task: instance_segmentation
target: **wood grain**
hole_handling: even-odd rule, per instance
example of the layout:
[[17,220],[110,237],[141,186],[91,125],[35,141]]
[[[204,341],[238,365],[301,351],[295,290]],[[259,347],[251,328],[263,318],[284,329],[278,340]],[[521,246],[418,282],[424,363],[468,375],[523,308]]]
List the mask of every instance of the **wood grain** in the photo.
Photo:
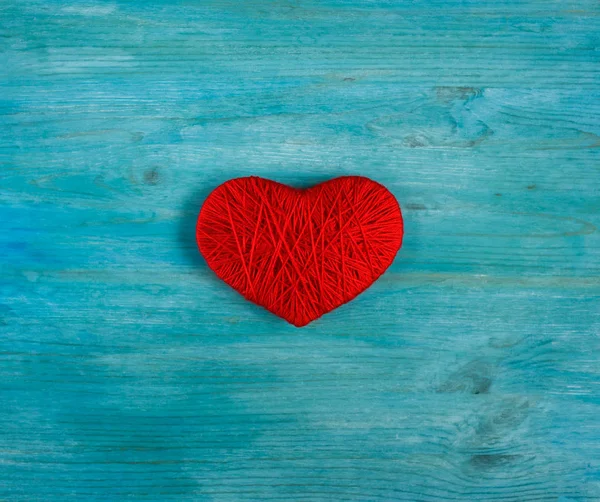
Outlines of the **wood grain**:
[[[217,502],[245,500],[560,501],[600,501],[600,77],[600,5],[593,0],[265,1],[88,2],[0,0],[0,423],[0,499],[9,501],[90,500],[193,500]],[[355,301],[299,331],[240,298],[210,274],[194,246],[194,221],[202,201],[216,185],[232,177],[251,173],[303,187],[342,174],[368,175],[389,187],[403,205],[406,226],[405,245],[387,275]]]

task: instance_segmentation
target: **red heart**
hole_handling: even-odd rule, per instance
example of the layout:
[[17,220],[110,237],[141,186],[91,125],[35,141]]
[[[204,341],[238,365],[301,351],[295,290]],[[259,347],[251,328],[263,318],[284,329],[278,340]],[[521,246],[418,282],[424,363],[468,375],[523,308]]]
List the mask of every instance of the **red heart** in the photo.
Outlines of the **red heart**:
[[301,190],[258,177],[248,177],[229,180],[215,189],[204,202],[197,221],[196,238],[200,251],[215,274],[246,298],[299,327],[303,326],[354,298],[370,286],[389,267],[402,244],[403,226],[401,211],[396,198],[383,186],[365,177],[349,176],[334,179],[307,189]]

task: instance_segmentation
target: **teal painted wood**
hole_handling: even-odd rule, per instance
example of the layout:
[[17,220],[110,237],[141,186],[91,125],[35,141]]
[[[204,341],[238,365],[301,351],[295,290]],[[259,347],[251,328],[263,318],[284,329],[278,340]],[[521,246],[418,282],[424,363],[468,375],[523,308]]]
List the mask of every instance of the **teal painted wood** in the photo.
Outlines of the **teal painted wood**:
[[[600,501],[600,239],[598,231],[600,202],[600,7],[596,1],[366,1],[61,2],[0,0],[0,353],[0,499],[10,501],[87,500],[238,500]],[[406,222],[405,245],[387,275],[357,300],[299,331],[240,298],[211,275],[194,247],[194,221],[201,202],[211,189],[228,178],[252,173],[303,187],[341,174],[363,174],[386,184],[402,203]]]

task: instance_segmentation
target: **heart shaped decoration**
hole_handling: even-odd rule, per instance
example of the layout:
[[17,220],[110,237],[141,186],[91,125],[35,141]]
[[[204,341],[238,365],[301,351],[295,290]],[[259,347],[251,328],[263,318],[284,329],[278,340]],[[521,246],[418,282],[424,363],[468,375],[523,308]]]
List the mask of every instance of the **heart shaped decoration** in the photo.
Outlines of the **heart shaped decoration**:
[[255,176],[229,180],[215,189],[204,202],[197,221],[196,237],[199,250],[218,277],[245,297],[298,327],[303,326],[354,298],[370,286],[389,267],[402,244],[403,222],[400,207],[393,195],[383,186],[367,178],[354,176],[336,178],[308,189],[297,189]]

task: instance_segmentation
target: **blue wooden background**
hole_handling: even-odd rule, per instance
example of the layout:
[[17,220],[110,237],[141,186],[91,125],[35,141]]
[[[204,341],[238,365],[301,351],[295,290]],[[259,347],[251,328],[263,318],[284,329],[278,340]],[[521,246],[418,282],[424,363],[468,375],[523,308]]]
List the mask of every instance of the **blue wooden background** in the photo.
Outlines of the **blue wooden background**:
[[[600,4],[595,0],[339,0],[90,1],[0,0],[0,501],[128,500],[267,501],[600,501]],[[304,187],[345,173],[367,175],[387,185],[403,205],[406,228],[405,245],[385,277],[355,301],[300,330],[246,302],[212,276],[195,248],[194,223],[200,204],[211,189],[228,178],[253,174]]]

